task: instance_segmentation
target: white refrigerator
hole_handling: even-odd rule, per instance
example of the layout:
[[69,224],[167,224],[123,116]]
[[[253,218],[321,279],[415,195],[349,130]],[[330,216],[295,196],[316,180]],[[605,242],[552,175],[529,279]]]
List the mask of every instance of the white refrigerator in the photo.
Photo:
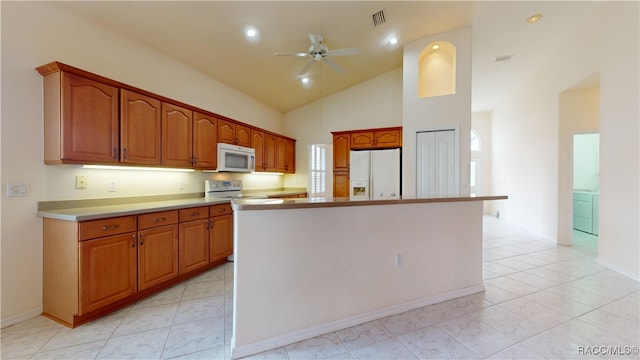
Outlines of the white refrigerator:
[[350,199],[396,199],[400,198],[401,192],[400,184],[401,168],[401,160],[400,149],[387,149],[389,150],[350,151]]

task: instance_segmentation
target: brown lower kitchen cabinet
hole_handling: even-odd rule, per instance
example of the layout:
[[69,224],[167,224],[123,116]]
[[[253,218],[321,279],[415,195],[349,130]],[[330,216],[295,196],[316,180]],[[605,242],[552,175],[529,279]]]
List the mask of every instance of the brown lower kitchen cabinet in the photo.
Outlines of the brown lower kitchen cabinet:
[[179,274],[186,274],[209,265],[209,211],[207,207],[197,207],[199,208],[186,209],[180,211],[181,221],[179,225]]
[[232,211],[229,204],[220,204],[85,221],[74,221],[43,218],[43,315],[71,327],[80,325],[138,300],[226,261],[226,257],[233,252],[233,224]]
[[138,215],[138,290],[144,290],[177,277],[178,273],[178,210]]
[[210,262],[212,263],[224,260],[233,253],[233,224],[232,209],[230,204],[223,204],[210,206],[210,220],[209,247],[210,251],[209,254]]

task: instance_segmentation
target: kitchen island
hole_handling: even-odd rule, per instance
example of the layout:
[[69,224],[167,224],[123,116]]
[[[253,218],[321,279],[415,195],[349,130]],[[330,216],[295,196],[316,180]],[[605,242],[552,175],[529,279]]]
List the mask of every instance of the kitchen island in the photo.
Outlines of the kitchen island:
[[299,199],[259,199],[233,200],[235,262],[232,358],[238,358],[376,319],[439,302],[483,291],[482,276],[482,201],[507,199],[506,195],[505,196],[417,198],[394,200],[359,200],[319,198]]

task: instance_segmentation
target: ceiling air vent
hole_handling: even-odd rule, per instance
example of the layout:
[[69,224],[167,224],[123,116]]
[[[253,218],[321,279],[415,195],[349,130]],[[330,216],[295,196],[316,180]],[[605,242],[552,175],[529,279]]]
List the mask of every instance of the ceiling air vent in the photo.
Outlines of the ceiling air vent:
[[373,25],[376,26],[382,25],[386,20],[384,9],[373,14],[372,17]]

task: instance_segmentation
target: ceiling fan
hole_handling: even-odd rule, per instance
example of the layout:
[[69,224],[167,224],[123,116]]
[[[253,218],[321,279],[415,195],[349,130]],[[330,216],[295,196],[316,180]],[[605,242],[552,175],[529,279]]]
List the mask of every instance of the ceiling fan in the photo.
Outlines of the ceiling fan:
[[326,45],[322,44],[323,39],[322,35],[309,34],[308,36],[311,43],[308,52],[290,53],[275,53],[274,56],[286,56],[307,57],[311,58],[298,73],[300,75],[305,75],[310,69],[314,62],[318,62],[323,61],[339,73],[344,73],[345,69],[333,61],[330,57],[338,56],[357,55],[361,51],[357,48],[345,48],[333,50],[329,50]]

